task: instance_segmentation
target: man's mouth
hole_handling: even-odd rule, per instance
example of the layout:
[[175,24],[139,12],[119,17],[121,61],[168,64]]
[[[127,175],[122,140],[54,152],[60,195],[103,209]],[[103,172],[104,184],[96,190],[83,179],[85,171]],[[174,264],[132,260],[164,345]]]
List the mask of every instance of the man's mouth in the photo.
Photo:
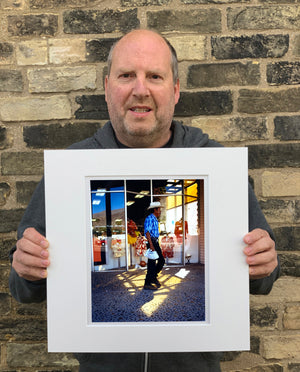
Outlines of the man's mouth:
[[131,107],[130,110],[137,113],[146,113],[151,111],[151,109],[147,107]]

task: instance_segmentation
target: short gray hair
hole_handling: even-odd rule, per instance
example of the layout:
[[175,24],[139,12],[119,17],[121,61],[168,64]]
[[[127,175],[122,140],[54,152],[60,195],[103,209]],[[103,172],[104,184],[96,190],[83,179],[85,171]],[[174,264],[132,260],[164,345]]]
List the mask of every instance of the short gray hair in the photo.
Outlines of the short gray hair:
[[[169,41],[164,37],[157,33],[166,43],[171,53],[171,66],[173,77],[174,86],[177,82],[178,78],[178,60],[176,51]],[[114,49],[118,43],[123,37],[122,35],[122,37],[115,41],[112,45],[108,56],[107,63],[107,74],[109,77],[110,73],[112,64],[112,57]]]

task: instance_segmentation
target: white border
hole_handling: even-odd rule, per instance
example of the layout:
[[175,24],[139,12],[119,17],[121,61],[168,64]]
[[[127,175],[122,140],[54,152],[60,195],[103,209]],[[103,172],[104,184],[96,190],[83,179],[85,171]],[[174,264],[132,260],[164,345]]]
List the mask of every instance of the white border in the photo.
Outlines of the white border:
[[[248,269],[243,252],[243,236],[248,232],[248,201],[247,148],[190,148],[184,149],[50,150],[45,152],[46,229],[50,247],[51,265],[48,270],[47,290],[48,316],[48,350],[52,352],[177,352],[243,350],[249,349],[249,284]],[[206,246],[210,246],[206,253],[206,307],[209,313],[205,322],[168,322],[88,323],[89,313],[90,263],[87,252],[89,239],[87,225],[88,216],[86,179],[96,177],[109,179],[146,178],[207,178],[205,193],[208,206],[206,210]]]

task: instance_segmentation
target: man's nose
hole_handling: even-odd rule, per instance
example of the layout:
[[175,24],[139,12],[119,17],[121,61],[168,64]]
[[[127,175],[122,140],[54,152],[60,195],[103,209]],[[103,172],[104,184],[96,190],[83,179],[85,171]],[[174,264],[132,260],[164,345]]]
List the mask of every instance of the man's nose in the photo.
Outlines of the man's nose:
[[146,78],[142,77],[137,77],[134,82],[133,90],[133,94],[136,96],[140,97],[147,96],[149,95],[149,91],[147,82]]

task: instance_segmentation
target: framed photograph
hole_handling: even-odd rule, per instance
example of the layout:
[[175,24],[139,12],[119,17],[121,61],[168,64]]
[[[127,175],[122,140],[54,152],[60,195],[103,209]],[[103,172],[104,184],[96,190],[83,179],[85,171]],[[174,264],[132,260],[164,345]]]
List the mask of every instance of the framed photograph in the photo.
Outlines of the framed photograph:
[[[249,349],[249,282],[248,269],[243,252],[243,237],[248,231],[248,185],[247,148],[190,148],[186,149],[139,149],[53,150],[45,151],[46,232],[50,245],[51,264],[48,270],[47,289],[48,323],[48,350],[54,352],[181,352],[243,350]],[[149,224],[155,224],[155,248],[159,258],[152,261],[146,252],[149,245],[145,236]],[[159,283],[149,285],[149,279],[154,269]]]

